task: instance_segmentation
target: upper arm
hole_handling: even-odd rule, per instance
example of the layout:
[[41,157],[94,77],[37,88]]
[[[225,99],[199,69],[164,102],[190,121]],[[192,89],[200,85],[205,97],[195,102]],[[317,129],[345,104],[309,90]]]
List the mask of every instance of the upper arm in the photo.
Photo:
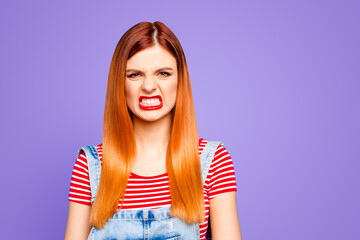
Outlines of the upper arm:
[[91,228],[89,220],[90,218],[91,206],[85,205],[70,201],[69,203],[69,207],[67,224],[65,234],[65,240],[78,240],[87,239],[90,232]]
[[212,199],[223,194],[223,193],[234,191],[237,191],[235,174],[232,158],[225,147],[221,145],[219,145],[214,155],[208,174],[206,183],[207,185],[209,199]]
[[241,240],[241,236],[236,203],[236,191],[224,193],[223,194],[210,200],[210,214],[211,234],[213,240],[223,239],[227,239],[232,240],[232,239]]
[[65,240],[76,240],[87,239],[91,228],[89,221],[90,220],[91,204],[91,193],[89,177],[87,162],[86,157],[84,153],[79,155],[74,165],[70,184],[69,197],[69,207],[67,224],[65,234]]
[[236,194],[237,188],[236,183],[235,172],[232,159],[226,148],[223,146],[219,145],[216,151],[213,159],[211,165],[208,176],[209,179],[208,184],[208,192],[210,208],[209,212],[211,228],[212,239],[216,240],[221,239],[234,239],[238,240],[241,239],[239,222],[238,218],[236,202]]

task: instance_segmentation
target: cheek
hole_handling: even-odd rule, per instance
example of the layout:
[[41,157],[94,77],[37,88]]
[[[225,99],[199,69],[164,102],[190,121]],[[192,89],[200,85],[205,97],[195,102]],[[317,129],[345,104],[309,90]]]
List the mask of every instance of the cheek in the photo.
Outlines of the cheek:
[[177,85],[178,85],[177,81],[173,83],[168,86],[169,87],[168,90],[169,98],[170,100],[171,98],[170,103],[174,105],[176,103],[177,91]]
[[178,86],[176,83],[173,87],[173,91],[174,101],[176,101],[177,93],[177,86]]
[[134,105],[134,101],[135,95],[134,86],[131,85],[131,83],[128,83],[126,80],[125,85],[125,92],[126,102],[129,107],[133,105]]

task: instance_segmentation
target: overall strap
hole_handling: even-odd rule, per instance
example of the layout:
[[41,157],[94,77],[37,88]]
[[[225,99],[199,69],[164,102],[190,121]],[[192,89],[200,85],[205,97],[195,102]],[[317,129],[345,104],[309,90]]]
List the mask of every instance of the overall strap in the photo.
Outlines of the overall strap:
[[205,181],[213,158],[215,154],[216,150],[219,145],[223,145],[223,143],[218,141],[208,141],[203,150],[200,156],[201,166],[202,182],[204,186],[205,182]]
[[[78,157],[81,153],[81,151],[84,151],[87,161],[91,193],[91,205],[94,202],[100,178],[101,168],[100,158],[96,149],[94,145],[88,145],[90,146],[81,147],[78,153]],[[216,150],[219,145],[223,145],[223,143],[218,141],[208,141],[203,150],[200,156],[201,166],[202,183],[204,184],[213,158],[215,154]]]
[[81,151],[84,151],[87,161],[89,177],[90,182],[91,196],[91,205],[94,202],[100,178],[101,169],[101,165],[99,156],[95,146],[91,145],[88,146],[82,147],[81,147],[78,153],[78,157],[81,153]]

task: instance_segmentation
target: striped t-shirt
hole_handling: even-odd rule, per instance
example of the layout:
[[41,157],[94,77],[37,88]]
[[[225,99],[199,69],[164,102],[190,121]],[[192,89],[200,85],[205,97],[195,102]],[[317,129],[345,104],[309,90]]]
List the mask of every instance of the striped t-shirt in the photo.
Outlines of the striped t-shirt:
[[[171,202],[168,173],[164,173],[159,175],[151,176],[141,176],[131,173],[129,177],[122,209],[154,209],[169,206]],[[199,225],[200,229],[200,239],[205,240],[205,237],[208,223],[209,207],[209,200],[214,198],[224,193],[237,190],[236,185],[234,169],[232,160],[226,149],[220,144],[216,151],[204,184],[205,214],[204,222]],[[70,185],[69,200],[80,204],[91,205],[91,194],[87,162],[85,154],[83,152],[77,159],[74,166]],[[205,139],[199,139],[199,157],[207,142]],[[96,148],[99,154],[100,161],[102,162],[102,144],[98,144]],[[118,209],[122,205],[119,201]]]

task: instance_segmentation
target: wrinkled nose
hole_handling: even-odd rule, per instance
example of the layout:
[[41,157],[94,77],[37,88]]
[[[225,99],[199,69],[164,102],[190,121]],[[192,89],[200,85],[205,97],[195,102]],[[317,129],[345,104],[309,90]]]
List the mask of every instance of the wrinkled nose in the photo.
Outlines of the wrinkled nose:
[[156,80],[152,77],[146,77],[143,81],[142,86],[142,90],[147,93],[151,93],[155,91],[157,87],[157,85]]

